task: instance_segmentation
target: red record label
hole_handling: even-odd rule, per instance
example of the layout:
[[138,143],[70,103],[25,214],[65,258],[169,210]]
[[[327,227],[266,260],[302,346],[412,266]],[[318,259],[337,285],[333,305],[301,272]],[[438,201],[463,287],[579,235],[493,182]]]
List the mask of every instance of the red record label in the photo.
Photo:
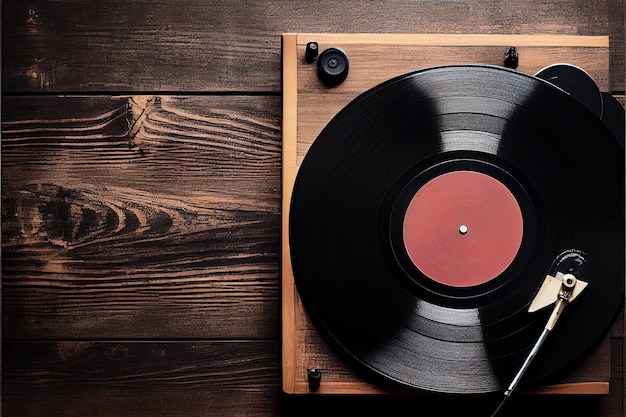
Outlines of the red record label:
[[473,171],[452,171],[434,178],[422,186],[412,199],[406,211],[403,224],[403,237],[405,248],[413,264],[425,275],[436,282],[453,287],[467,287],[483,284],[495,278],[509,266],[519,251],[523,234],[523,219],[519,204],[509,189],[499,181],[488,175]]

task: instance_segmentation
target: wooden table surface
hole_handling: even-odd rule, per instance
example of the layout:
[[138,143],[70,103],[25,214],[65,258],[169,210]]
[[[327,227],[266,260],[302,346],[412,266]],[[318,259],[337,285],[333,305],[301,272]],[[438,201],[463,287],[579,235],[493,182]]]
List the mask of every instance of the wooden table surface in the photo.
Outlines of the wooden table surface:
[[[2,7],[2,409],[5,416],[210,416],[355,415],[488,416],[497,402],[494,397],[412,396],[408,397],[293,398],[281,394],[279,272],[281,243],[281,33],[290,32],[455,33],[610,35],[610,91],[624,101],[624,1],[574,0],[491,2],[480,0],[313,1],[93,0],[4,0]],[[501,416],[548,415],[548,409],[573,416],[624,416],[623,325],[619,322],[612,334],[614,376],[608,397],[514,397]]]

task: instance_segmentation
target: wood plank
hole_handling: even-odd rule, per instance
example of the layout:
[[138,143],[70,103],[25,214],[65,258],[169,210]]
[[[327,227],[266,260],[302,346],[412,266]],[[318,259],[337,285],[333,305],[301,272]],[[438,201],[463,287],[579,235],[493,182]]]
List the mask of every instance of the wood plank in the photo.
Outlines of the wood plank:
[[48,416],[52,415],[75,416],[213,416],[217,415],[244,416],[276,416],[279,412],[279,347],[276,340],[266,341],[249,341],[129,342],[125,341],[97,342],[70,341],[50,342],[5,342],[4,387],[4,416]]
[[[308,40],[313,39],[326,44],[339,42],[350,45],[385,46],[406,46],[467,47],[497,46],[504,47],[519,45],[526,47],[581,47],[604,48],[609,46],[609,40],[607,36],[585,36],[550,34],[488,34],[484,33],[462,34],[439,33],[435,34],[389,34],[367,33],[298,33],[298,44],[306,44]],[[376,56],[379,51],[374,51]]]
[[147,1],[100,0],[72,1],[35,0],[28,2],[9,0],[3,2],[3,92],[67,91],[159,91],[163,92],[232,91],[280,92],[280,35],[285,32],[460,33],[479,33],[524,34],[547,33],[577,35],[607,35],[607,2],[590,2],[586,0],[556,0],[538,3],[530,0],[494,4],[480,0],[433,1],[389,0],[372,3],[353,0],[338,2],[327,0],[312,3],[258,0],[239,2],[225,0]]
[[103,338],[275,337],[278,333],[278,268],[280,245],[280,137],[278,97],[11,97],[5,98],[2,150],[3,335],[8,338]]
[[[89,415],[93,416],[218,415],[258,415],[265,416],[286,415],[313,415],[313,410],[325,409],[325,414],[339,415],[344,406],[351,408],[356,415],[414,415],[416,403],[424,412],[419,415],[453,416],[467,409],[490,411],[497,401],[496,396],[456,396],[452,402],[449,396],[390,396],[382,398],[362,397],[357,401],[352,397],[290,397],[278,400],[278,343],[274,341],[198,341],[178,342],[156,341],[134,342],[121,341],[95,342],[86,341],[24,342],[9,341],[5,343],[6,357],[5,371],[6,375],[5,415],[36,416],[52,415],[61,410],[64,416]],[[617,417],[623,414],[615,406],[614,396],[548,398],[520,394],[512,397],[506,415],[523,416],[542,407],[559,405],[559,409],[582,412],[589,416]]]
[[611,329],[610,338],[611,336],[611,343],[612,365],[610,385],[611,388],[609,397],[603,403],[602,412],[598,414],[603,416],[622,417],[626,414],[625,393],[625,369],[624,365],[626,361],[626,357],[624,354],[624,318],[625,310],[622,309]]
[[626,9],[624,0],[607,0],[608,16],[608,32],[610,39],[610,66],[611,70],[610,77],[610,92],[617,94],[624,94],[626,81],[625,60],[626,49],[625,28],[625,23]]
[[[499,395],[476,396],[425,395],[353,396],[280,396],[279,356],[277,340],[258,341],[5,341],[5,392],[4,413],[8,416],[18,415],[22,417],[60,415],[67,416],[188,416],[316,416],[321,412],[330,416],[345,416],[347,408],[354,416],[414,416],[417,409],[422,417],[449,417],[461,415],[471,409],[478,415],[489,415],[500,399]],[[565,415],[619,417],[622,410],[607,407],[608,396],[530,396],[520,392],[511,397],[502,413],[504,417],[540,415],[538,410],[557,409]]]
[[[318,415],[322,409],[324,416],[355,416],[364,417],[369,416],[406,417],[418,415],[422,417],[454,417],[462,415],[490,416],[501,399],[500,395],[474,396],[426,395],[346,396],[329,395],[325,396],[311,395],[309,396],[292,396],[285,399],[282,405],[283,415],[296,416],[311,416]],[[607,396],[574,395],[568,396],[536,395],[518,393],[511,396],[497,417],[513,417],[546,416],[554,414],[556,409],[560,415],[595,417],[623,417],[621,408],[611,408],[607,401]],[[340,410],[351,410],[348,413]]]
[[[282,305],[282,335],[294,334],[296,330],[296,320],[294,300],[297,294],[292,272],[291,256],[285,256],[285,251],[289,246],[289,211],[293,186],[296,175],[297,141],[298,88],[297,79],[297,35],[291,34],[283,36],[283,100],[282,151],[283,159],[282,163],[283,171],[281,241],[282,250],[281,263],[282,277],[281,281]],[[283,391],[288,392],[293,392],[295,388],[296,345],[288,338],[283,337],[282,341]]]

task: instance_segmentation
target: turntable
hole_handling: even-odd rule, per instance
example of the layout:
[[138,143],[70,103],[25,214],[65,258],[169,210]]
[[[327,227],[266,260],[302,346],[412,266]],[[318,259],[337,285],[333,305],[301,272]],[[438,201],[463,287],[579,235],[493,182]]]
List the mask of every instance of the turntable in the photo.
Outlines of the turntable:
[[[623,111],[607,93],[608,38],[553,35],[443,35],[287,34],[283,36],[283,251],[282,263],[283,390],[291,394],[453,393],[478,394],[504,391],[518,375],[523,390],[536,393],[607,394],[611,351],[606,331],[622,308],[624,288],[624,186]],[[562,317],[534,352],[554,309],[534,309],[531,303],[558,304],[556,295],[545,302],[546,293],[562,294],[569,276],[574,278],[576,300],[562,301]],[[531,355],[533,360],[521,376],[518,370]]]

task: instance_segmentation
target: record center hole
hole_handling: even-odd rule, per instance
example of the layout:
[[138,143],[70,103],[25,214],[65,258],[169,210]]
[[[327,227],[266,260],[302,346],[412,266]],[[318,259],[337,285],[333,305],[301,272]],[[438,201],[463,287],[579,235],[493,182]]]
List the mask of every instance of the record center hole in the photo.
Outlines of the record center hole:
[[459,232],[461,235],[465,235],[468,231],[468,229],[466,225],[461,225],[459,228]]

